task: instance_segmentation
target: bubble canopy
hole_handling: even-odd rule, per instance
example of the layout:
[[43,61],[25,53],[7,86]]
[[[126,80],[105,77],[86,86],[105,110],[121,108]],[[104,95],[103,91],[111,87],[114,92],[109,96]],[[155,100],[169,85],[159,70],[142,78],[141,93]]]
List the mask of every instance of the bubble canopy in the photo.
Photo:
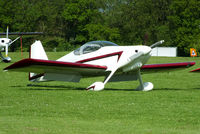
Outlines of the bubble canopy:
[[111,46],[118,46],[118,45],[112,42],[108,41],[90,41],[92,42],[88,42],[83,45],[79,48],[74,51],[75,56],[76,55],[80,55],[90,53],[96,51],[102,47]]

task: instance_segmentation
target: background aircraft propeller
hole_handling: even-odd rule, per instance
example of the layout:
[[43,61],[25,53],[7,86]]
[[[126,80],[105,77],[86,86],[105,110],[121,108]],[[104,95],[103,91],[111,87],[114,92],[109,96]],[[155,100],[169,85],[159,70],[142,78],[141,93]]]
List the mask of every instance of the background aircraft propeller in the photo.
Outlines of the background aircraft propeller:
[[152,48],[154,48],[164,43],[164,40],[160,40],[162,41],[159,41],[155,43],[150,46]]
[[[18,37],[14,40],[12,42],[12,40],[8,38],[9,32],[9,28],[7,26],[6,37],[6,38],[10,41],[6,43],[5,48],[5,57],[8,57],[8,47],[13,43],[21,37]],[[9,59],[10,59],[10,58],[9,57]]]

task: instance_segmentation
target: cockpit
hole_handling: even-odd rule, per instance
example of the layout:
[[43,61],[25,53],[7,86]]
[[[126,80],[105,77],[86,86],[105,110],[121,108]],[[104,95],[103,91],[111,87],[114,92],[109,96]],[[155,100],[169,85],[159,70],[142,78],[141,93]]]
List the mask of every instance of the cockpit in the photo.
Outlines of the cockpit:
[[108,41],[92,41],[87,43],[86,43],[79,48],[74,51],[75,56],[76,55],[80,55],[96,51],[100,49],[101,47],[112,46],[118,46],[118,45],[112,42]]

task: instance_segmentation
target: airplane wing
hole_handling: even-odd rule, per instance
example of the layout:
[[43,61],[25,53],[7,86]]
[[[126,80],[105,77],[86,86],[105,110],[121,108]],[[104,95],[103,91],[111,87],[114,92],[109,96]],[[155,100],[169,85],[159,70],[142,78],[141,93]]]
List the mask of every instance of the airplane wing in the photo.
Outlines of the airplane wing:
[[106,71],[107,67],[105,66],[94,65],[88,64],[77,63],[67,62],[55,61],[47,60],[35,59],[27,58],[29,59],[24,59],[13,64],[5,68],[4,70],[14,71],[21,72],[31,72],[39,74],[44,74],[46,73],[67,75],[69,74],[85,76],[98,76],[103,74],[107,74]]
[[173,71],[173,70],[175,71],[181,69],[187,68],[192,66],[195,65],[195,62],[181,62],[179,63],[172,63],[156,64],[147,64],[142,66],[141,71],[143,73],[151,73],[160,72]]
[[[195,65],[195,62],[182,62],[180,63],[171,63],[155,64],[147,64],[142,66],[141,69],[141,73],[143,74],[152,73],[167,72],[172,71],[176,71],[178,70],[187,68],[192,66]],[[137,75],[135,71],[128,73],[124,74],[124,73],[115,74],[109,81],[109,82],[126,81],[133,81],[138,79]],[[200,72],[200,69],[199,70]]]
[[[20,35],[18,36],[25,35],[42,35],[44,33],[42,32],[9,32],[8,35]],[[0,35],[6,35],[8,33],[0,33]]]
[[[107,75],[109,72],[106,71],[107,67],[105,66],[93,65],[89,64],[77,63],[68,62],[56,61],[46,60],[36,59],[32,59],[28,58],[30,59],[25,59],[17,62],[5,68],[4,70],[14,71],[21,72],[31,72],[39,74],[35,76],[30,79],[31,80],[40,77],[45,75],[43,74],[48,74],[48,77],[59,77],[64,75],[68,77],[80,76],[85,77]],[[143,73],[151,73],[167,71],[171,71],[179,69],[181,69],[193,66],[196,62],[184,62],[180,63],[173,63],[155,64],[151,64],[143,65],[141,69],[142,74]],[[134,71],[130,74],[125,74],[127,75],[122,74],[118,74],[113,76],[110,81],[124,81],[137,80],[137,77]]]

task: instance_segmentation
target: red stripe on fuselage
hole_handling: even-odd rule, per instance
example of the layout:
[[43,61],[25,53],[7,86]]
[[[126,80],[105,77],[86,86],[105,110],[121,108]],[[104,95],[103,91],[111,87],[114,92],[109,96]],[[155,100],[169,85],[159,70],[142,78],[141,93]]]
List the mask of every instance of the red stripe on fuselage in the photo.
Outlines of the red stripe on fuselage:
[[30,72],[29,75],[29,81],[39,78],[45,75],[43,74],[45,73],[40,74],[30,77]]
[[78,61],[75,63],[82,63],[92,61],[101,59],[113,56],[118,55],[118,59],[117,60],[118,62],[120,58],[123,52],[124,51],[119,51],[121,52],[116,52],[108,54],[103,55],[90,58]]

